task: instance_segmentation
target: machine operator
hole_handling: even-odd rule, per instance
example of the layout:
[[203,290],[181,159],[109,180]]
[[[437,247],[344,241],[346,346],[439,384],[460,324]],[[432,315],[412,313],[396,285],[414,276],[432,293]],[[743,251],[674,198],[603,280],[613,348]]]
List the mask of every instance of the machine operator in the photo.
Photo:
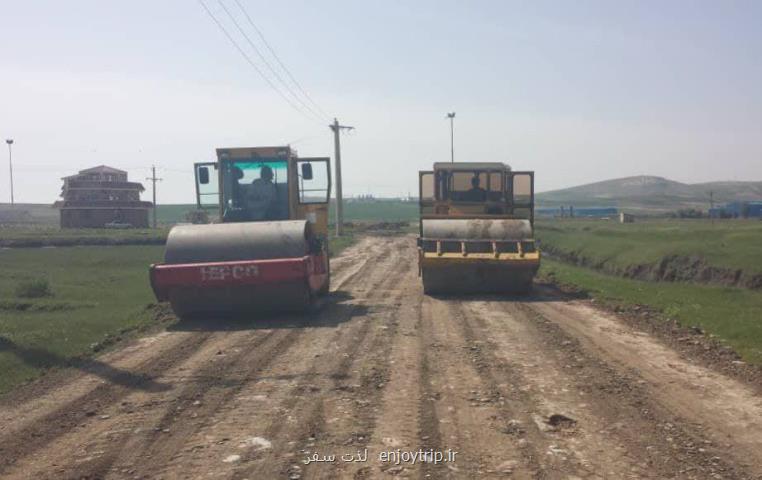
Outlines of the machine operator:
[[265,165],[260,168],[260,178],[254,180],[248,194],[246,203],[250,219],[254,221],[268,219],[275,201],[277,193],[275,184],[273,182],[273,171],[271,167]]
[[463,194],[463,201],[482,202],[486,201],[486,190],[480,187],[480,182],[479,175],[475,174],[471,180],[472,188],[467,191]]

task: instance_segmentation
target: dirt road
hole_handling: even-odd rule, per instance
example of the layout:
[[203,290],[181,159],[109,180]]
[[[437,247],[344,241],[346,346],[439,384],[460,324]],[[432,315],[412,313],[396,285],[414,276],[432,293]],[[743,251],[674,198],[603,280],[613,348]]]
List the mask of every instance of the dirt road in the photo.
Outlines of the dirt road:
[[423,297],[415,263],[415,246],[412,237],[371,237],[363,240],[333,262],[333,294],[327,305],[307,318],[285,317],[260,321],[255,327],[208,321],[182,325],[106,354],[82,371],[47,379],[0,399],[0,478],[221,478],[244,479],[299,478],[657,478],[762,478],[762,397],[749,386],[690,362],[649,335],[639,332],[581,300],[569,300],[542,290],[525,299],[490,297],[450,299]]

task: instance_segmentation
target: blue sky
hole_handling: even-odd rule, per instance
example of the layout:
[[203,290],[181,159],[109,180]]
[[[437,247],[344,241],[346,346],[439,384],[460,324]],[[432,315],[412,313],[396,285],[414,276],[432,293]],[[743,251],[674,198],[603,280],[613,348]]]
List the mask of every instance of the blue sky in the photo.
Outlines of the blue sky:
[[[417,171],[449,157],[449,129],[445,113],[456,110],[456,160],[504,161],[519,169],[535,169],[540,191],[628,175],[651,174],[686,182],[721,180],[762,180],[762,2],[597,2],[421,1],[411,2],[289,1],[271,2],[240,0],[285,64],[323,110],[357,129],[342,138],[345,193],[395,196],[417,191]],[[143,181],[151,164],[157,164],[161,177],[159,202],[192,202],[192,162],[212,159],[215,147],[291,144],[304,156],[333,155],[332,139],[325,122],[307,118],[280,98],[236,51],[197,1],[3,1],[3,27],[0,31],[0,135],[13,138],[17,201],[53,202],[60,191],[60,177],[91,165],[106,164],[126,169],[134,180]],[[215,0],[204,0],[253,58],[258,59]],[[232,0],[223,0],[252,40],[260,41]],[[0,168],[0,201],[8,200],[7,168]]]

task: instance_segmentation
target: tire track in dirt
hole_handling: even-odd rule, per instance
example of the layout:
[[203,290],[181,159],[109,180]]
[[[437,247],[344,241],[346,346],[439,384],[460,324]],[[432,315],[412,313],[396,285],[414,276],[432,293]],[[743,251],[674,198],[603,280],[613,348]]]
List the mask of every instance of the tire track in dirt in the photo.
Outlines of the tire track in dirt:
[[[702,436],[689,433],[690,425],[682,419],[670,415],[643,390],[639,378],[628,372],[618,371],[600,359],[581,348],[579,342],[565,334],[559,327],[535,312],[533,303],[494,300],[469,304],[477,325],[486,333],[492,333],[492,350],[500,355],[491,362],[509,362],[518,377],[530,406],[528,424],[534,423],[549,442],[540,443],[563,462],[547,462],[555,456],[539,456],[541,465],[551,476],[563,478],[574,470],[580,476],[600,475],[612,478],[713,478],[717,474],[724,478],[745,478],[735,469],[727,465],[712,453],[714,449]],[[558,423],[554,425],[552,419],[555,414]]]
[[472,314],[468,307],[474,302],[456,304],[456,314],[459,320],[469,357],[486,387],[487,401],[493,403],[498,415],[499,430],[512,438],[517,446],[518,455],[508,461],[516,462],[523,467],[519,471],[520,476],[539,479],[550,478],[541,460],[550,445],[534,422],[529,414],[533,409],[534,403],[524,387],[526,382],[514,365],[501,360],[496,354],[501,348],[494,343],[493,337],[504,328],[500,326],[487,328],[483,316]]
[[[9,429],[19,428],[18,421],[31,422],[53,409],[52,404],[59,408],[62,403],[68,403],[90,391],[101,383],[103,376],[107,378],[113,369],[128,370],[135,368],[143,358],[157,347],[166,348],[183,341],[182,334],[162,331],[128,341],[120,348],[100,355],[95,359],[70,360],[70,366],[55,369],[40,378],[0,396],[0,421]],[[20,407],[23,403],[23,414]]]
[[[238,455],[241,461],[235,464],[227,463],[219,465],[216,471],[218,475],[225,470],[231,470],[239,465],[244,468],[250,463],[271,452],[262,452],[262,447],[249,442],[253,438],[270,438],[273,450],[281,451],[293,448],[288,441],[281,438],[280,432],[294,415],[293,410],[302,401],[302,397],[321,390],[316,380],[322,373],[318,365],[334,343],[341,342],[344,336],[352,335],[355,331],[347,331],[345,324],[350,323],[358,307],[333,311],[331,324],[323,322],[310,322],[307,332],[285,355],[250,381],[228,408],[219,409],[207,423],[208,427],[189,438],[183,455],[170,463],[174,473],[205,471],[212,464],[216,465],[232,453]],[[319,417],[319,413],[313,413],[312,417]],[[339,314],[344,318],[335,318]],[[291,382],[296,379],[296,386]]]
[[[334,275],[331,280],[331,291],[335,291],[343,288],[348,283],[352,282],[361,272],[365,270],[370,261],[373,257],[372,252],[367,251],[369,247],[375,249],[379,247],[373,243],[373,239],[367,237],[345,250],[340,258],[341,264],[331,273]],[[332,262],[332,268],[336,262]]]
[[[476,335],[470,327],[463,308],[463,303],[469,300],[427,297],[424,303],[424,322],[421,335],[429,338],[427,361],[422,363],[423,367],[430,365],[433,372],[423,384],[432,384],[432,390],[428,407],[431,420],[422,419],[423,424],[434,423],[433,418],[436,414],[441,440],[435,449],[451,449],[458,451],[456,463],[447,466],[450,471],[443,470],[441,464],[437,472],[434,465],[423,464],[423,472],[435,478],[446,476],[453,478],[501,478],[509,474],[514,478],[545,478],[537,460],[538,454],[523,423],[518,421],[526,405],[510,393],[510,388],[519,379],[506,375],[497,376],[489,367],[489,361],[482,358],[486,337]],[[435,319],[435,323],[425,322],[427,316]]]
[[326,418],[326,401],[331,400],[351,376],[352,368],[367,354],[372,338],[373,314],[364,310],[378,300],[382,305],[389,302],[384,297],[388,292],[388,287],[396,282],[401,268],[405,268],[394,253],[392,245],[387,242],[380,253],[380,262],[368,265],[368,275],[356,275],[360,284],[350,286],[352,293],[368,293],[366,298],[355,297],[355,302],[347,313],[348,321],[340,324],[330,343],[337,346],[327,363],[315,362],[278,408],[282,412],[288,412],[288,421],[270,421],[264,428],[264,437],[291,451],[284,454],[272,450],[244,457],[241,467],[234,473],[234,478],[280,478],[292,475],[310,477],[309,466],[303,465],[305,450],[312,449],[318,440],[327,446],[330,439],[326,422],[332,418]]
[[[210,381],[189,385],[173,402],[173,408],[168,408],[161,419],[149,422],[155,426],[150,437],[134,441],[136,447],[125,449],[133,453],[126,457],[122,456],[111,461],[117,463],[116,469],[150,476],[174,474],[183,468],[175,462],[190,438],[210,427],[210,421],[218,411],[224,411],[228,403],[232,402],[246,385],[289,351],[300,340],[314,320],[300,320],[293,324],[284,320],[284,324],[289,324],[290,328],[270,331],[266,336],[246,345],[234,356],[195,376]],[[367,257],[359,268],[349,274],[347,279],[352,278],[366,269]],[[183,416],[183,412],[191,411],[196,421]],[[268,319],[268,325],[278,325],[278,319]],[[93,476],[98,476],[107,472],[99,471]],[[324,318],[326,313],[317,315]],[[322,323],[319,317],[316,324]],[[174,465],[175,471],[170,470]]]
[[[123,452],[123,447],[142,432],[154,428],[156,419],[171,407],[184,382],[192,381],[194,373],[217,358],[217,353],[232,347],[243,338],[247,339],[250,335],[244,332],[228,332],[214,335],[185,360],[172,366],[156,379],[172,387],[158,392],[133,390],[116,402],[101,410],[76,428],[70,430],[34,455],[25,457],[15,470],[23,478],[28,478],[34,470],[40,472],[34,476],[43,478],[78,477],[86,475],[90,478],[102,478],[101,471],[110,466],[118,455]],[[52,475],[47,472],[54,466],[57,474]],[[267,331],[259,332],[266,335]]]
[[[156,476],[166,475],[165,467],[193,434],[207,426],[205,420],[211,417],[237,394],[249,380],[275,361],[305,333],[303,329],[272,330],[264,336],[253,341],[238,353],[223,361],[204,369],[198,376],[201,382],[191,384],[180,394],[172,406],[158,422],[157,426],[149,437],[136,442],[137,454],[118,459],[119,464],[135,465],[137,475]],[[191,417],[193,413],[199,420]]]
[[[391,348],[398,338],[399,321],[398,316],[407,292],[401,287],[412,280],[413,264],[399,260],[405,258],[407,243],[394,245],[397,260],[391,273],[386,276],[386,281],[377,289],[387,294],[383,301],[372,306],[366,316],[365,321],[371,328],[361,349],[364,353],[343,369],[345,373],[332,376],[334,383],[331,389],[331,394],[322,399],[324,415],[327,421],[322,431],[323,437],[319,450],[336,454],[354,454],[368,449],[377,424],[376,417],[380,408],[384,390],[389,380],[391,367]],[[335,478],[362,478],[369,474],[371,467],[366,463],[360,466],[350,462],[336,462],[330,465],[330,473],[315,465],[304,469],[305,478],[322,478],[326,475]],[[306,455],[311,451],[305,447]]]
[[[728,436],[718,441],[708,435],[709,431],[703,427],[702,422],[709,419],[690,419],[675,414],[660,399],[660,394],[651,392],[647,382],[634,364],[611,362],[597,349],[585,344],[556,322],[553,316],[546,315],[553,298],[540,304],[522,303],[516,307],[535,328],[538,334],[551,346],[559,362],[572,364],[577,372],[579,388],[588,394],[587,401],[596,413],[608,423],[610,435],[619,438],[633,457],[642,459],[642,468],[657,472],[652,478],[680,477],[687,478],[751,478],[750,472],[743,472],[744,468],[753,467],[746,457],[731,463],[730,458],[734,453]],[[684,398],[686,402],[696,401],[696,397]],[[759,467],[750,469],[759,477]],[[647,362],[646,358],[640,357],[639,361]],[[585,332],[592,334],[592,329]]]
[[220,361],[212,361],[190,375],[191,380],[168,404],[162,413],[143,423],[144,429],[148,434],[142,438],[135,438],[125,450],[130,453],[126,456],[121,455],[114,459],[122,467],[132,467],[138,476],[153,477],[166,474],[164,467],[192,433],[203,428],[207,419],[226,404],[244,385],[247,380],[273,361],[293,344],[302,331],[298,329],[285,330],[271,330],[249,333],[245,338],[226,348]]
[[158,358],[150,358],[143,361],[121,383],[109,383],[101,384],[82,396],[48,413],[27,426],[3,436],[0,440],[0,453],[4,461],[0,466],[0,474],[4,473],[8,468],[22,458],[33,454],[88,420],[99,410],[107,408],[115,403],[135,389],[158,390],[167,387],[154,381],[163,372],[194,354],[195,351],[211,337],[211,332],[190,337],[187,341],[176,344],[170,348],[161,352]]
[[[442,437],[439,418],[437,414],[436,402],[438,398],[432,387],[432,366],[429,351],[433,345],[431,341],[433,334],[432,320],[425,299],[419,311],[418,327],[419,331],[419,376],[420,382],[418,419],[419,423],[419,444],[421,449],[442,451]],[[421,478],[445,478],[449,472],[443,465],[436,465],[429,463],[418,463]]]
[[96,388],[113,379],[119,380],[127,378],[156,351],[171,349],[184,342],[190,334],[186,332],[169,332],[165,331],[130,341],[122,348],[105,354],[95,359],[84,359],[75,366],[55,371],[29,384],[20,387],[0,397],[0,422],[4,427],[4,433],[10,433],[30,424],[65,405],[73,403]]
[[[305,428],[297,429],[293,436],[295,444],[304,459],[315,446],[315,442],[321,441],[321,449],[327,450],[336,444],[332,442],[326,427],[326,402],[338,391],[346,391],[346,383],[353,377],[349,374],[358,358],[360,352],[367,353],[370,348],[367,341],[373,325],[365,312],[350,344],[341,355],[341,359],[336,365],[329,368],[327,374],[322,377],[331,380],[328,384],[316,387],[321,394],[312,397],[313,406],[307,408],[306,419],[302,421]],[[372,290],[366,301],[379,299],[386,290],[385,286],[394,280],[393,276],[388,274],[389,270],[385,270],[380,282]],[[353,432],[352,444],[367,437],[367,433]],[[310,478],[310,467],[300,467],[302,474],[305,478]],[[352,413],[345,410],[341,412],[343,417],[351,417]],[[294,474],[293,464],[285,473]],[[299,418],[300,413],[293,416]],[[369,406],[369,402],[364,405]]]
[[[605,422],[594,423],[595,415],[591,413],[581,414],[588,407],[580,397],[581,393],[570,377],[569,371],[553,361],[552,342],[537,340],[514,301],[497,299],[493,301],[474,301],[462,306],[463,326],[474,360],[489,382],[494,393],[509,399],[508,406],[504,404],[500,410],[506,431],[516,434],[525,440],[524,459],[539,478],[565,478],[569,475],[584,477],[599,475],[615,478],[640,477],[643,473],[637,471],[638,462],[631,456],[622,452],[621,442],[601,432],[609,424]],[[505,378],[510,378],[510,382],[500,382]]]
[[[135,390],[118,385],[100,383],[85,394],[71,399],[66,405],[56,407],[53,411],[29,420],[28,427],[13,431],[13,442],[8,442],[5,437],[0,444],[5,461],[0,467],[0,472],[5,472],[9,466],[51,444],[57,444],[59,437],[85,435],[94,429],[101,434],[112,421],[100,420],[90,413],[114,408],[121,398]],[[128,364],[135,353],[145,349],[146,340],[167,336],[179,337],[176,343],[164,348],[168,341],[162,338],[158,345],[154,342],[147,343],[158,348],[157,354],[140,362],[125,373],[139,377],[145,383],[153,382],[163,373],[190,357],[212,337],[224,339],[235,334],[192,331],[167,333],[132,342],[120,351],[110,352],[99,359],[107,368],[111,367],[105,360],[121,361],[126,356]],[[84,474],[91,472],[100,475],[114,460],[108,446],[105,452],[94,451],[100,454],[89,462],[89,466],[77,465],[77,469]],[[58,477],[72,464],[67,460],[59,460],[56,466],[57,474],[51,477]],[[74,384],[66,387],[84,389],[90,381],[79,376],[73,379]],[[148,401],[149,413],[158,405],[169,400]],[[80,440],[85,447],[92,445],[94,434]],[[371,254],[366,254],[362,263],[364,267]],[[145,387],[139,382],[131,387]],[[337,268],[337,273],[343,272],[346,268]],[[48,457],[36,455],[35,459]],[[55,385],[55,377],[50,381]],[[70,379],[71,375],[61,376]],[[161,385],[170,385],[171,381]],[[220,347],[225,348],[224,342]],[[111,432],[105,431],[112,437]]]
[[[231,423],[230,419],[224,416],[220,417],[217,412],[227,413],[235,407],[228,408],[223,405],[214,412],[211,412],[210,416],[206,418],[207,422],[199,431],[194,438],[193,433],[186,443],[193,446],[189,448],[185,448],[182,453],[184,453],[182,461],[171,459],[170,463],[174,466],[173,474],[180,472],[187,471],[187,463],[192,464],[198,460],[198,456],[193,453],[198,453],[196,447],[205,447],[202,445],[193,444],[193,439],[211,433],[208,428],[216,428],[217,425],[223,425]],[[337,308],[343,305],[335,305],[332,307],[327,307],[326,311],[318,313],[317,319],[311,319],[299,327],[308,330],[322,330],[321,334],[314,338],[311,336],[299,339],[299,348],[295,346],[289,350],[299,350],[303,353],[302,347],[305,349],[313,348],[313,344],[326,342],[325,328],[331,326],[342,323],[342,319],[336,318]],[[338,313],[347,318],[355,312],[362,305],[353,305],[350,313],[346,308],[343,310],[339,309]],[[287,350],[284,357],[280,357],[276,365],[282,363],[280,359],[285,359],[289,364],[293,363],[293,358],[289,358],[289,353]],[[268,371],[260,373],[265,377],[272,375],[271,369],[267,369]],[[256,378],[247,378],[247,383],[257,383],[258,379]],[[198,475],[192,469],[188,476]],[[205,467],[199,470],[208,469],[209,463],[207,459]],[[342,302],[342,297],[338,296],[338,301]],[[364,287],[364,283],[356,287]],[[278,323],[272,320],[271,324]],[[296,325],[290,325],[290,329]],[[208,425],[212,421],[214,425]],[[236,424],[241,425],[239,420]],[[184,446],[179,444],[178,448]],[[370,265],[366,268],[373,268]],[[299,359],[298,355],[294,358]],[[269,417],[271,421],[273,417]],[[363,289],[359,288],[360,292]]]
[[[361,468],[355,478],[374,478],[378,476],[378,471],[393,474],[402,473],[401,467],[413,477],[418,476],[418,466],[401,466],[389,461],[380,462],[380,452],[391,452],[399,449],[408,451],[417,450],[420,446],[419,442],[420,383],[420,370],[421,342],[420,331],[422,298],[419,285],[406,285],[406,293],[398,310],[396,336],[388,339],[389,346],[387,356],[390,371],[387,376],[378,408],[378,412],[373,419],[374,424],[373,433],[367,447],[369,464],[365,468]],[[417,282],[417,277],[412,277],[411,283]]]

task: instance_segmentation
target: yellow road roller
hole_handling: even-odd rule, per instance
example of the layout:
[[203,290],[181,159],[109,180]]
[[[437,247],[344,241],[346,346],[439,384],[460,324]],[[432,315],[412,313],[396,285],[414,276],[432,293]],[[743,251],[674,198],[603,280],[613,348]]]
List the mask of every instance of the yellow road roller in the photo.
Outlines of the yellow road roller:
[[198,209],[213,208],[219,211],[219,223],[198,225],[178,225],[171,229],[166,244],[164,262],[150,266],[150,282],[158,301],[169,301],[176,315],[182,318],[199,314],[255,313],[267,311],[300,310],[308,308],[317,297],[328,292],[330,275],[327,239],[328,205],[331,183],[329,158],[300,158],[290,147],[217,148],[217,162],[195,163],[196,195]]
[[425,294],[514,293],[526,293],[531,289],[533,279],[540,265],[540,254],[533,236],[534,212],[534,171],[513,171],[508,165],[497,162],[434,162],[433,171],[419,171],[420,222],[418,243],[419,269]]

